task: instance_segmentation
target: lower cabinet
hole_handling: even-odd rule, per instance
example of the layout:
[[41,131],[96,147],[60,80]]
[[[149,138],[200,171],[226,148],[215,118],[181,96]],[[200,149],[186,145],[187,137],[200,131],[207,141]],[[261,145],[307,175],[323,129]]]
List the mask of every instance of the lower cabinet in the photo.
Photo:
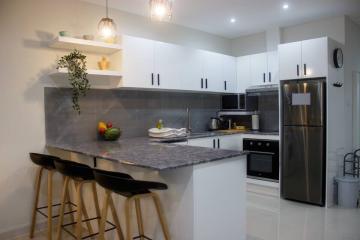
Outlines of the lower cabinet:
[[196,139],[192,139],[188,140],[188,145],[191,146],[205,147],[209,148],[220,149],[233,150],[242,151],[242,135],[238,134],[223,136],[214,137],[200,138]]

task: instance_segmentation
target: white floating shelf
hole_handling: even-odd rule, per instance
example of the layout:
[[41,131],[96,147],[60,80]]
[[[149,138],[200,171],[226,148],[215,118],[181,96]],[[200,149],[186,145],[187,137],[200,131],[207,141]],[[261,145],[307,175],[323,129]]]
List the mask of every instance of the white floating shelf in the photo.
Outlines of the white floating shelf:
[[[122,77],[122,76],[121,72],[117,71],[104,70],[100,70],[88,69],[87,72],[89,77],[94,76],[102,77],[100,76],[107,77]],[[68,74],[68,72],[67,68],[60,68],[50,74],[52,75],[63,75]]]
[[95,53],[104,54],[111,54],[121,50],[122,46],[118,44],[113,44],[97,41],[80,39],[76,38],[68,37],[63,37],[59,36],[50,43],[50,47],[54,48],[71,50],[76,49],[80,51]]

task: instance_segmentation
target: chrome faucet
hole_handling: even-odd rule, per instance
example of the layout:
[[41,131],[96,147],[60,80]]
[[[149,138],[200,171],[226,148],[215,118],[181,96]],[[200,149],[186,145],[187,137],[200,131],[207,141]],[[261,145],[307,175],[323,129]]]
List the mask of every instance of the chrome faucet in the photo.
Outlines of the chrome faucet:
[[190,109],[188,108],[186,109],[187,115],[187,125],[186,129],[187,133],[191,133],[192,132],[191,123],[191,116]]

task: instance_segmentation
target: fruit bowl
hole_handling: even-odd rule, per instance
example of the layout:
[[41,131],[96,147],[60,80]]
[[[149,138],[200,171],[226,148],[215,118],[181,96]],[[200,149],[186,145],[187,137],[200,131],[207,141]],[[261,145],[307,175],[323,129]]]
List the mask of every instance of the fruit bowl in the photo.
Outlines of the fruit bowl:
[[118,140],[121,135],[121,130],[118,128],[112,126],[112,123],[109,122],[107,123],[101,121],[101,122],[98,123],[98,132],[101,138],[107,141],[114,141]]

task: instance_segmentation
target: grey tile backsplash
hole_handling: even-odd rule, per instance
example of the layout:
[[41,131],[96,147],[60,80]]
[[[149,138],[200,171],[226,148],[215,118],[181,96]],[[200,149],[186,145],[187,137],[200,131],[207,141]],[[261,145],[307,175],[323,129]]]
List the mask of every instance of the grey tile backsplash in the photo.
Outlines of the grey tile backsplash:
[[177,128],[186,127],[187,119],[186,107],[190,108],[191,112],[191,123],[193,131],[197,132],[207,130],[207,125],[209,118],[215,116],[220,107],[220,95],[216,94],[196,93],[186,93],[151,91],[127,90],[120,89],[114,90],[107,90],[93,89],[89,91],[88,95],[80,99],[81,113],[79,116],[72,108],[71,95],[71,89],[65,88],[45,88],[45,107],[46,137],[48,142],[63,142],[69,139],[79,141],[88,141],[97,139],[97,134],[96,129],[98,121],[102,120],[106,121],[110,121],[117,127],[121,128],[123,137],[129,137],[146,136],[149,128],[154,127],[159,119],[163,119],[165,126]]
[[274,94],[272,95],[263,95],[259,96],[258,101],[258,110],[260,113],[260,117],[259,115],[260,121],[260,130],[263,131],[278,132],[279,130],[279,101],[278,94]]

